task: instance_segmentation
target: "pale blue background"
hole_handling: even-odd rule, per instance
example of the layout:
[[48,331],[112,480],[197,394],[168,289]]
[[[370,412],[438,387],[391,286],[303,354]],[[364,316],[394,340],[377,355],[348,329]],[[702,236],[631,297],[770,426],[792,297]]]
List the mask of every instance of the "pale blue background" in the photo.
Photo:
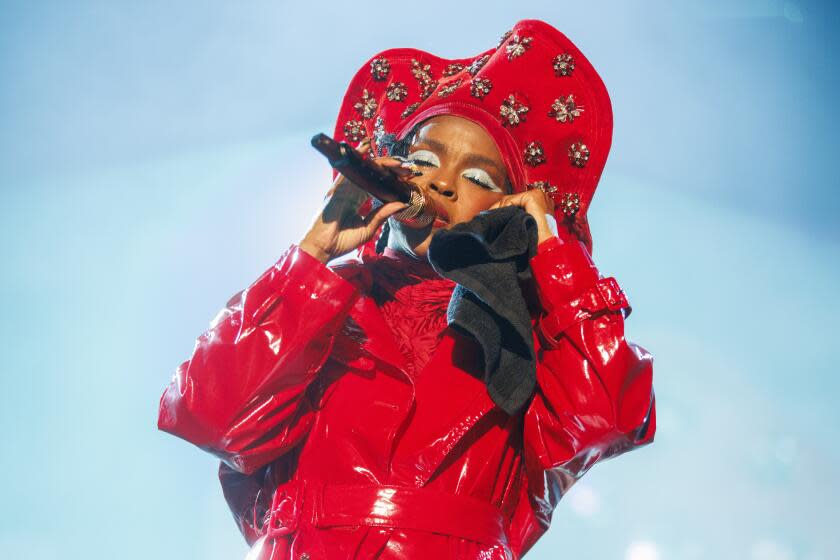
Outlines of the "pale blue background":
[[659,426],[655,444],[595,467],[562,501],[550,530],[527,558],[591,560],[832,560],[838,558],[838,374],[835,367],[840,243],[837,159],[838,9],[825,2],[772,0],[689,2],[457,2],[445,1],[386,3],[30,2],[0,2],[0,253],[3,312],[0,406],[0,557],[11,559],[238,559],[247,551],[220,496],[214,458],[155,428],[158,398],[173,372],[228,297],[251,282],[303,234],[328,186],[329,169],[307,143],[314,132],[329,132],[348,79],[371,54],[389,47],[414,46],[456,58],[482,52],[519,18],[543,18],[573,39],[599,70],[612,96],[616,118],[613,149],[591,212],[597,262],[604,273],[619,278],[634,307],[627,335],[654,353]]

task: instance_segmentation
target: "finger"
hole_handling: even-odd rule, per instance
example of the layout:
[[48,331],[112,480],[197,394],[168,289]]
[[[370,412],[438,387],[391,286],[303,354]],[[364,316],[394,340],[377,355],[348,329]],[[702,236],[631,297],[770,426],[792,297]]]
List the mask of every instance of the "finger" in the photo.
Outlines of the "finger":
[[365,136],[360,142],[356,148],[356,150],[362,153],[365,153],[369,151],[371,147],[371,141],[370,137]]
[[419,174],[414,170],[418,169],[415,163],[406,160],[388,156],[373,158],[376,163],[401,176],[408,176]]
[[402,165],[394,167],[387,168],[392,172],[396,174],[401,177],[412,177],[418,175],[415,166],[411,165]]
[[400,166],[404,160],[396,157],[390,156],[382,156],[373,158],[373,161],[383,166],[388,167]]
[[378,228],[382,224],[392,215],[411,206],[409,204],[397,201],[395,202],[387,203],[371,211],[365,218],[365,226],[366,232],[372,235]]
[[495,203],[491,208],[499,208],[507,206],[515,205],[520,206],[524,205],[523,193],[518,193],[514,194],[505,196]]
[[392,156],[383,156],[371,158],[379,164],[386,167],[409,167],[417,163],[413,161],[401,156],[394,155]]
[[510,204],[510,195],[507,195],[492,205],[489,209],[496,209],[501,208]]
[[554,204],[554,199],[549,193],[545,192],[543,192],[546,202],[546,207],[548,211],[549,212],[553,214],[554,212],[555,202]]

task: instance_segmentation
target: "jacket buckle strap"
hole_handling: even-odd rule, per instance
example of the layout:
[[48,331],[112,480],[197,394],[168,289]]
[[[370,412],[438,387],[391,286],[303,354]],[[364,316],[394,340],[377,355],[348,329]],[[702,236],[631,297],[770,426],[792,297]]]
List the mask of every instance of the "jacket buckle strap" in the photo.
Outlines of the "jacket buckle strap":
[[538,331],[549,348],[555,348],[559,343],[558,338],[561,333],[574,324],[591,316],[602,309],[613,311],[627,309],[627,316],[631,308],[623,290],[622,290],[614,277],[601,278],[590,288],[577,297],[568,302],[565,306],[554,309],[549,313],[541,317],[538,323]]
[[605,307],[611,311],[617,311],[630,306],[624,292],[620,287],[614,277],[600,279],[596,284],[597,292]]

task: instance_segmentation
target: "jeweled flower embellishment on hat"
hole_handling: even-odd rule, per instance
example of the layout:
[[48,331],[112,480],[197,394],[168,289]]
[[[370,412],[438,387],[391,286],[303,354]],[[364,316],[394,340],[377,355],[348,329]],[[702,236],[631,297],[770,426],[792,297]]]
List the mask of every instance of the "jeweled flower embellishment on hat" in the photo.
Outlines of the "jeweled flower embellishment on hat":
[[406,85],[402,82],[393,82],[386,87],[386,98],[391,101],[402,101],[406,98],[408,94],[408,90]]
[[344,134],[347,139],[353,142],[358,142],[366,135],[366,131],[363,122],[356,120],[350,120],[345,123],[344,128]]
[[524,158],[526,163],[530,166],[535,167],[545,162],[546,161],[543,147],[540,141],[532,141],[525,147]]
[[461,85],[462,79],[459,78],[441,87],[437,94],[441,97],[446,97],[450,95]]
[[364,89],[360,101],[354,104],[354,107],[361,117],[365,119],[369,119],[375,114],[377,107],[376,99],[371,96],[367,89]]
[[384,81],[387,77],[390,72],[390,64],[387,59],[383,58],[376,58],[371,61],[371,74],[374,80],[379,81]]
[[503,126],[515,126],[525,120],[525,115],[529,110],[529,108],[516,100],[514,95],[510,94],[507,99],[505,99],[500,107],[500,114]]
[[478,98],[482,98],[490,92],[492,88],[492,84],[490,80],[486,78],[476,78],[471,81],[470,88],[470,92],[472,96]]
[[487,62],[490,58],[490,54],[486,54],[472,61],[472,63],[468,66],[467,71],[473,76],[475,76]]
[[546,180],[547,181],[535,181],[527,184],[525,188],[529,190],[534,189],[539,189],[549,194],[557,192],[557,187]]
[[502,126],[515,126],[525,120],[525,115],[528,111],[528,107],[517,101],[513,94],[510,94],[506,100],[502,101],[502,105],[499,109],[499,113],[502,118]]
[[559,207],[565,216],[573,216],[580,210],[580,198],[578,193],[564,192],[561,197]]
[[422,84],[422,88],[420,94],[421,99],[425,99],[429,97],[433,93],[439,83],[435,81],[427,82]]
[[417,80],[421,82],[430,81],[433,79],[431,73],[431,65],[429,64],[422,65],[418,60],[412,58],[411,65],[411,71],[413,75]]
[[448,77],[457,74],[465,68],[464,64],[458,63],[450,63],[446,68],[443,73],[443,75]]
[[507,56],[509,61],[524,54],[529,47],[533,39],[532,37],[521,37],[517,34],[509,41],[505,48]]
[[415,78],[421,86],[421,91],[420,95],[422,99],[426,99],[434,90],[437,86],[437,82],[433,78],[431,74],[431,64],[422,65],[416,59],[412,59],[411,64],[411,71]]
[[589,160],[590,152],[586,145],[581,142],[574,142],[569,148],[568,154],[571,164],[582,169]]
[[575,68],[574,60],[571,54],[565,53],[557,55],[553,60],[553,68],[556,75],[562,77],[571,75]]
[[495,48],[497,49],[513,34],[513,30],[508,30],[501,36]]
[[400,117],[404,119],[411,115],[420,105],[422,103],[418,102],[416,102],[411,104],[401,113]]
[[559,122],[573,122],[575,118],[579,117],[584,108],[576,104],[574,100],[573,94],[569,94],[565,99],[561,96],[554,101],[548,115]]

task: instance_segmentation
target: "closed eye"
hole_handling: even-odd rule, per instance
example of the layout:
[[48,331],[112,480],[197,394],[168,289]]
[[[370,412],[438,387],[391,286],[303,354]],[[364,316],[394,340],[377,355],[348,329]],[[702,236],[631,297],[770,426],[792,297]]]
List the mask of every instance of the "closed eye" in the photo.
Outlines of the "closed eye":
[[440,161],[438,157],[434,152],[427,150],[421,150],[423,149],[412,152],[408,155],[407,159],[419,165],[434,167],[440,167]]
[[463,177],[480,186],[488,190],[495,192],[503,192],[493,181],[488,173],[482,169],[478,168],[471,168],[466,170],[462,174]]

